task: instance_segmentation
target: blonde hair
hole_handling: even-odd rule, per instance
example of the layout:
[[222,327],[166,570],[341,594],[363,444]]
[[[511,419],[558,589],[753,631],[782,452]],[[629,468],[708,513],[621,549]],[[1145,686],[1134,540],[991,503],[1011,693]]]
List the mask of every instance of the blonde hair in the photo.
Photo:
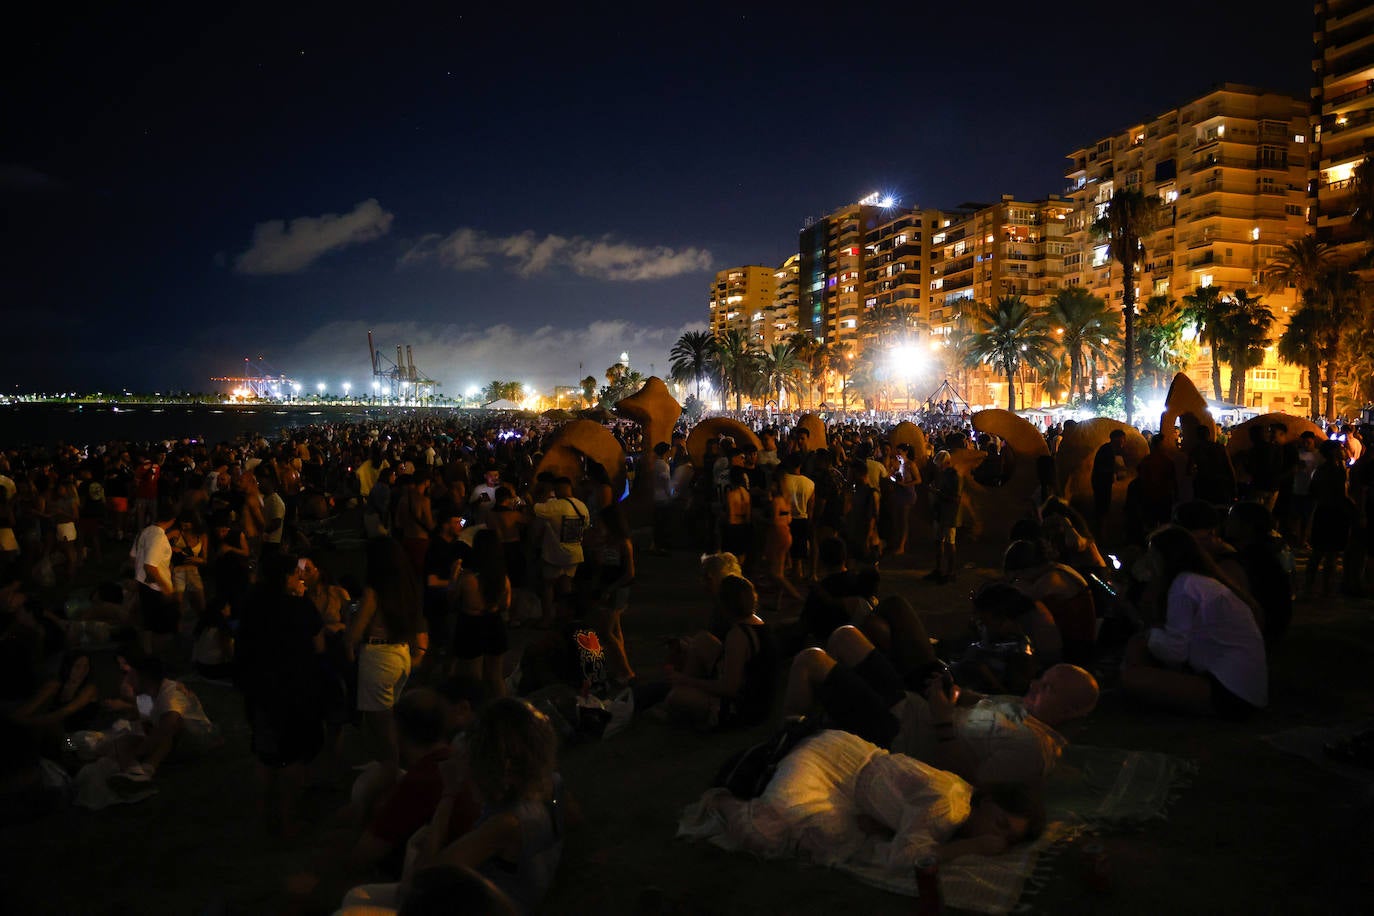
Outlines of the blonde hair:
[[735,576],[744,576],[738,559],[733,553],[727,552],[702,555],[700,562],[701,574],[716,586],[726,577]]
[[488,802],[500,803],[551,795],[557,759],[557,736],[547,716],[524,699],[506,697],[495,700],[484,709],[471,731],[469,739],[470,764],[474,780]]

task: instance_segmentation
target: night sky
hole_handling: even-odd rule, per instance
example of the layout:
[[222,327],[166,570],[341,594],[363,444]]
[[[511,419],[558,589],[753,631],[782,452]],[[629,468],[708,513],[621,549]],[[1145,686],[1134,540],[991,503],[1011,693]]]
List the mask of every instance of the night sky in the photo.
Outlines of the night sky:
[[1168,2],[1120,5],[886,3],[870,14],[859,4],[740,4],[735,9],[695,4],[545,5],[237,4],[46,4],[6,23],[0,150],[4,313],[9,343],[0,371],[0,390],[210,389],[209,376],[240,373],[245,355],[306,384],[369,386],[365,333],[371,327],[383,352],[413,343],[417,364],[453,394],[494,379],[520,379],[542,390],[602,372],[627,348],[634,368],[667,375],[667,350],[684,330],[703,327],[711,272],[740,263],[776,264],[793,251],[802,221],[878,189],[898,195],[904,205],[948,207],[1010,193],[1028,199],[1062,191],[1066,153],[1190,99],[1225,79],[1305,94],[1311,80],[1310,3]]

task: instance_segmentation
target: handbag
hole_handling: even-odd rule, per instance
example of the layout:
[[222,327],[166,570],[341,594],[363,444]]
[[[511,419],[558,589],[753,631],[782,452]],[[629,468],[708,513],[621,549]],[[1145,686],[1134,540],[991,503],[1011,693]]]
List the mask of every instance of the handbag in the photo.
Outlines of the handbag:
[[732,754],[718,770],[713,785],[724,788],[737,798],[750,799],[759,797],[767,787],[781,762],[801,741],[820,730],[818,716],[788,718],[780,729],[763,741]]

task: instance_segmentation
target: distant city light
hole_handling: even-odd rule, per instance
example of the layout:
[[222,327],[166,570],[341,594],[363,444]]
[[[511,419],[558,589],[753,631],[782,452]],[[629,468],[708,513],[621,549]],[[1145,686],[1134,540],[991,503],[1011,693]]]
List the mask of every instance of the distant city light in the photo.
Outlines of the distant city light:
[[351,382],[346,381],[342,383],[342,389],[346,397],[348,395],[351,388]]
[[326,389],[326,386],[324,382],[317,383],[317,390],[322,396]]

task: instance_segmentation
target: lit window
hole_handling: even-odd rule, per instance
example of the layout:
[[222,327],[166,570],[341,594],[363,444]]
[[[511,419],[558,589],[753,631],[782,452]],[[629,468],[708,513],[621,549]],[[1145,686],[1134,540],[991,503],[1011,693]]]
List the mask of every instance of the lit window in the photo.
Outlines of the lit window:
[[1209,274],[1202,274],[1199,278],[1199,288],[1207,288],[1213,286],[1213,275]]
[[1295,134],[1293,138],[1293,142],[1300,144],[1305,143],[1305,135],[1301,134]]

